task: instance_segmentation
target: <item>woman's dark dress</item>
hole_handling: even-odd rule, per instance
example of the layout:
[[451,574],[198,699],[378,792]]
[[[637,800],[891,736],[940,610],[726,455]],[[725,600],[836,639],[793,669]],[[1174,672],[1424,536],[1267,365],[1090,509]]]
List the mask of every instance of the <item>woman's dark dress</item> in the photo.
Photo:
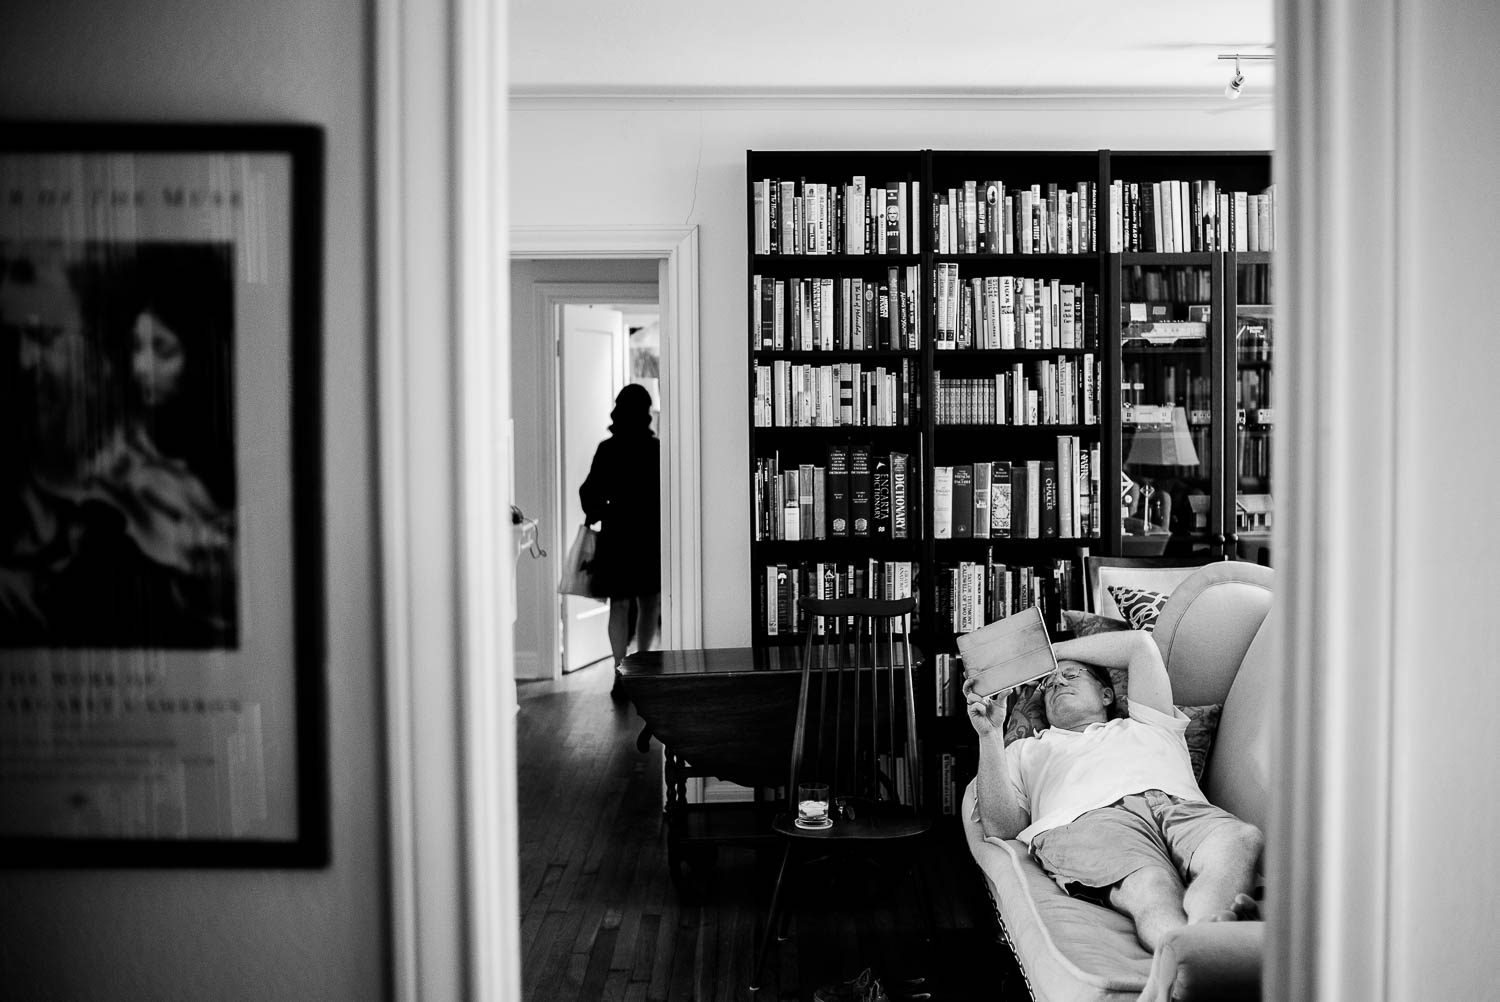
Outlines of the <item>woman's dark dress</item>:
[[660,537],[659,440],[648,431],[615,434],[598,445],[588,476],[578,491],[586,521],[602,523],[592,566],[599,594],[612,598],[626,598],[658,593],[661,589],[660,566]]

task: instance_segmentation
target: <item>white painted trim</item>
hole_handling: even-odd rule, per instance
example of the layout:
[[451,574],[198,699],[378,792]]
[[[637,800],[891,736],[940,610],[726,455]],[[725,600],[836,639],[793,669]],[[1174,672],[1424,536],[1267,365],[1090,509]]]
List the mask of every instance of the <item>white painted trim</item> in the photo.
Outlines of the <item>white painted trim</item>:
[[399,1002],[519,1001],[518,842],[515,831],[514,696],[509,618],[494,613],[508,606],[511,553],[508,523],[501,532],[495,512],[505,510],[509,452],[504,446],[509,405],[508,353],[494,346],[492,333],[506,314],[506,22],[485,0],[377,0],[375,87],[377,391],[390,878],[391,996]]
[[[540,281],[533,284],[533,333],[537,358],[551,361],[541,366],[542,400],[547,403],[539,417],[540,440],[551,445],[540,453],[538,473],[543,518],[545,580],[560,580],[562,561],[577,529],[563,518],[564,499],[559,490],[562,431],[558,416],[560,394],[557,347],[560,337],[558,307],[564,305],[619,302],[660,304],[661,294],[657,283],[609,282],[556,282]],[[550,613],[539,628],[535,669],[541,669],[544,652],[550,664],[548,677],[557,681],[563,674],[559,628],[561,596],[555,590],[549,591]],[[665,548],[670,549],[671,539],[663,533]]]
[[664,647],[681,649],[701,646],[702,624],[700,405],[698,274],[698,227],[613,226],[516,227],[510,231],[510,255],[518,259],[577,259],[610,258],[656,259],[661,262],[659,291],[662,314],[662,376],[667,395],[660,437],[673,488],[663,505],[663,539],[670,559],[667,565],[662,607]]
[[505,7],[486,0],[458,0],[454,39],[458,122],[454,139],[458,196],[453,215],[458,273],[455,378],[459,398],[457,483],[460,646],[458,667],[463,698],[465,912],[468,933],[466,999],[521,1001],[519,859],[516,709],[512,619],[500,611],[512,608],[514,555],[508,511],[511,503],[510,354],[508,341],[495,336],[509,321],[507,164],[507,20]]
[[1395,678],[1396,558],[1403,531],[1395,498],[1404,447],[1395,421],[1402,324],[1399,215],[1370,208],[1400,205],[1399,72],[1395,51],[1398,0],[1277,0],[1277,35],[1283,98],[1277,122],[1278,232],[1277,383],[1279,448],[1273,458],[1276,489],[1280,689],[1272,703],[1287,709],[1271,738],[1273,774],[1285,779],[1273,788],[1272,822],[1268,837],[1268,936],[1265,998],[1378,1002],[1388,998],[1393,711]]
[[688,91],[605,90],[516,87],[510,91],[511,111],[663,111],[761,111],[823,109],[857,112],[914,110],[1019,111],[1053,114],[1061,112],[1104,111],[1123,113],[1142,111],[1219,112],[1228,113],[1267,105],[1274,97],[1275,88],[1271,79],[1256,79],[1254,93],[1232,102],[1224,97],[1220,88],[1204,91],[1119,92],[1099,93],[1079,92],[996,93],[979,90],[945,91],[824,90],[803,92],[696,88]]

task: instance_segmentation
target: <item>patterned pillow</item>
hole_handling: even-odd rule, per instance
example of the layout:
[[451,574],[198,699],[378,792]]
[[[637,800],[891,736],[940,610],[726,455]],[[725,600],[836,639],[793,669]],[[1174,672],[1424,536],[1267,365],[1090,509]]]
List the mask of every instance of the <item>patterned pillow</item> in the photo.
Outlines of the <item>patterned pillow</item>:
[[1065,628],[1075,636],[1085,636],[1103,633],[1129,630],[1132,626],[1123,620],[1088,612],[1075,610],[1063,610]]
[[1109,586],[1108,591],[1132,628],[1150,632],[1154,629],[1157,618],[1169,596],[1165,593],[1122,586]]
[[1195,780],[1201,784],[1220,718],[1223,704],[1210,704],[1199,706],[1177,706],[1190,719],[1185,735]]

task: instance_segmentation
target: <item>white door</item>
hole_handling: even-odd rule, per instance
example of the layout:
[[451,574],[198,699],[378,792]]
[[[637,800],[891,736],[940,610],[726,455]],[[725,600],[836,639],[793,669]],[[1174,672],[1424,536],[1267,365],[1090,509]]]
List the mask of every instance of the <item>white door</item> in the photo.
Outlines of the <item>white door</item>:
[[[609,417],[616,394],[624,385],[626,370],[626,334],[622,312],[597,306],[564,305],[558,354],[561,413],[561,524],[567,527],[563,537],[570,546],[583,517],[578,491],[587,475],[598,443],[608,435]],[[607,634],[608,602],[573,596],[561,596],[563,671],[570,671],[612,656]]]

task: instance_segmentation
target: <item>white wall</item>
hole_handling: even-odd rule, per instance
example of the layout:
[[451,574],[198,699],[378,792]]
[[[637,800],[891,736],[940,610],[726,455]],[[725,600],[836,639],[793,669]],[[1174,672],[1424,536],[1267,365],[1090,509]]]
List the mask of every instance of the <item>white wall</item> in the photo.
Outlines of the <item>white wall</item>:
[[705,569],[703,641],[706,646],[737,646],[750,640],[749,509],[746,489],[748,433],[746,321],[745,150],[749,149],[1269,149],[1273,143],[1270,105],[1231,105],[1226,101],[1177,103],[990,100],[834,101],[691,99],[676,101],[535,98],[511,102],[511,223],[518,227],[549,225],[699,225],[701,229],[701,345],[703,565]]
[[329,721],[331,751],[332,865],[324,871],[0,871],[0,993],[14,999],[121,1000],[379,999],[388,994],[382,742],[378,704],[381,682],[372,515],[376,501],[372,466],[369,247],[368,65],[370,10],[365,0],[202,0],[192,3],[155,0],[7,0],[0,32],[0,118],[243,122],[296,120],[325,126],[328,152],[323,307],[327,588]]

